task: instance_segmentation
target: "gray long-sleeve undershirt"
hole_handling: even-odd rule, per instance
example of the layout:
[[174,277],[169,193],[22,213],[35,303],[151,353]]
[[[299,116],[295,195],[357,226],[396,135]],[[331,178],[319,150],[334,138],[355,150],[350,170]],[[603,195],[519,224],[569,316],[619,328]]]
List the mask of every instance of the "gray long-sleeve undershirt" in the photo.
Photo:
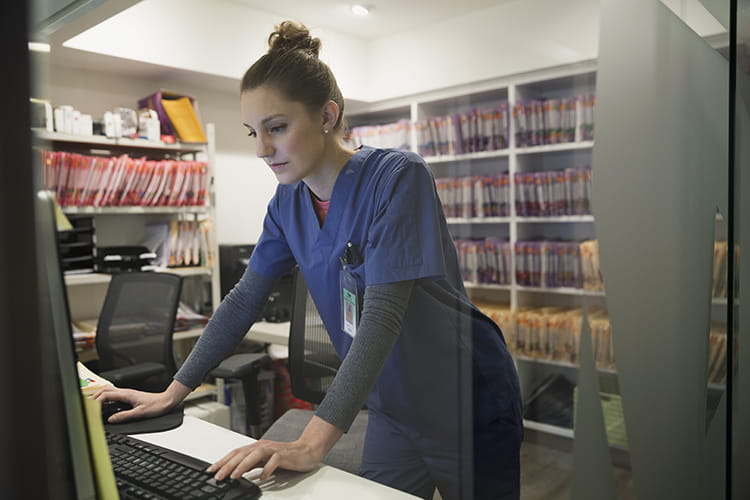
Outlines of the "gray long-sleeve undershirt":
[[316,412],[317,416],[346,432],[364,403],[380,372],[399,334],[414,283],[414,280],[370,286],[365,289],[363,309],[357,333],[347,354],[324,398]]
[[[323,401],[316,411],[316,415],[329,423],[346,432],[364,403],[398,336],[412,290],[415,281],[405,281],[396,283],[368,286],[365,291],[362,314],[353,343]],[[207,374],[232,352],[252,325],[261,315],[274,281],[247,268],[240,280],[218,307],[196,345],[174,378],[191,389],[200,384]]]
[[247,268],[238,282],[223,300],[209,321],[203,333],[187,358],[174,377],[178,381],[192,389],[198,386],[210,371],[220,364],[234,349],[241,341],[254,322],[260,318],[274,282],[275,281]]

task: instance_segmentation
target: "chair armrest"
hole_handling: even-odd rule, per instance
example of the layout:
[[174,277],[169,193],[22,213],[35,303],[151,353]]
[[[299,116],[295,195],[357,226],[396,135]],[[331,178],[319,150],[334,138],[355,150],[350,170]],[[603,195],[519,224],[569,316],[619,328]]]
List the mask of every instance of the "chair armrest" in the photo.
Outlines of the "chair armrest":
[[241,379],[266,366],[270,363],[270,357],[264,353],[243,353],[230,356],[220,363],[210,374],[214,377],[228,379]]
[[166,373],[167,371],[166,367],[160,363],[150,362],[146,362],[106,371],[99,373],[103,378],[107,379],[117,386],[123,385],[135,381],[141,381],[151,376]]

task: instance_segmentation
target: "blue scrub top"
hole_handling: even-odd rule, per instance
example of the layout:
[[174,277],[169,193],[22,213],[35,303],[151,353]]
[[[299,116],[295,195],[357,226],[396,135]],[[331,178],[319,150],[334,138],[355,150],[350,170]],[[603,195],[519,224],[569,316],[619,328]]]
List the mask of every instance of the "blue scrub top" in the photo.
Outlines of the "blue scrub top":
[[363,263],[350,269],[358,284],[360,301],[366,286],[408,280],[416,280],[399,336],[367,401],[369,407],[414,428],[446,431],[468,418],[480,425],[508,414],[521,412],[517,376],[499,327],[471,304],[463,288],[455,247],[449,233],[433,178],[426,164],[418,155],[406,151],[362,147],[344,166],[335,183],[327,216],[321,228],[315,213],[310,192],[304,182],[279,186],[269,205],[262,234],[250,260],[250,269],[269,277],[276,277],[298,265],[338,354],[343,359],[354,339],[341,329],[340,259],[349,241],[363,254]]

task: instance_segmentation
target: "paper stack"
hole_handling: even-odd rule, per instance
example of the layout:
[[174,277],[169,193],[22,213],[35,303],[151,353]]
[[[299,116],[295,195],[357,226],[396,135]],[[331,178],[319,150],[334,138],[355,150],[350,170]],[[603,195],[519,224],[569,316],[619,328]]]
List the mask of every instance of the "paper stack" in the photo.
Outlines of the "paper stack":
[[114,385],[108,380],[96,374],[90,370],[80,362],[77,362],[77,368],[81,390],[85,396],[90,396],[92,395],[101,389],[107,387],[114,387]]

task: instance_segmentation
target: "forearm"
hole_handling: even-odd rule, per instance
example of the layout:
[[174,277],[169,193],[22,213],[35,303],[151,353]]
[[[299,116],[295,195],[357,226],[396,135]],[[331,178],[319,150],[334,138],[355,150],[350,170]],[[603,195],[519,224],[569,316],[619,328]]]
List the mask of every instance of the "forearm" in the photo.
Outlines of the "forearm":
[[164,395],[169,404],[170,407],[173,407],[182,402],[185,398],[192,390],[191,388],[182,383],[177,380],[173,380],[164,392]]
[[299,441],[309,448],[318,462],[322,461],[325,456],[344,433],[341,429],[317,416],[313,415],[300,436]]
[[348,430],[374,384],[399,334],[414,282],[406,281],[368,287],[365,291],[363,311],[354,341],[323,401],[315,414],[330,424],[344,431]]
[[206,375],[230,354],[241,340],[255,321],[261,316],[274,280],[247,269],[240,280],[220,304],[185,362],[173,378],[187,388],[193,388],[200,384]]

